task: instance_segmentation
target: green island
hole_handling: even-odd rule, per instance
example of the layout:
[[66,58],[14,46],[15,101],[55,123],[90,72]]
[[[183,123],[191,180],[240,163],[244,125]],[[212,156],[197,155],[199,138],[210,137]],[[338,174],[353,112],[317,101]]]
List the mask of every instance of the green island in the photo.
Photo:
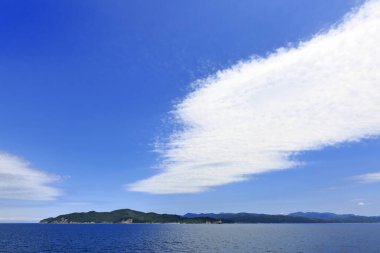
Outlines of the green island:
[[79,212],[61,215],[41,220],[40,223],[59,224],[96,224],[100,223],[117,224],[146,223],[165,223],[188,224],[211,224],[234,223],[376,223],[380,222],[380,216],[361,216],[350,214],[336,214],[332,213],[302,212],[293,213],[286,215],[257,214],[253,213],[202,213],[198,214],[192,213],[188,213],[184,215],[162,214],[151,212],[146,213],[129,209],[121,209],[108,212],[98,212],[94,211],[86,212]]
[[40,223],[65,224],[70,224],[81,223],[85,224],[102,223],[120,223],[124,224],[137,223],[169,223],[192,224],[200,224],[204,223],[211,224],[216,224],[221,223],[221,221],[213,218],[205,217],[195,217],[189,218],[178,215],[168,214],[159,214],[152,212],[147,213],[133,210],[129,209],[121,209],[108,212],[98,212],[94,211],[86,212],[80,212],[62,215],[60,215],[54,218],[53,217],[41,220]]

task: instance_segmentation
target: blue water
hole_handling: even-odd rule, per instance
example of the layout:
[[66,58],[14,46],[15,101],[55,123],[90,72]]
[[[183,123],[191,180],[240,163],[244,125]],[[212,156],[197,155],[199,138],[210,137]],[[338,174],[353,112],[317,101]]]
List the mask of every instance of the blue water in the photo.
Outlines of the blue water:
[[86,225],[80,224],[0,224],[0,253],[49,252],[66,252],[70,253],[81,252],[211,252],[314,252],[358,252],[363,253],[380,252],[380,224],[250,224],[196,225],[156,224],[90,224]]

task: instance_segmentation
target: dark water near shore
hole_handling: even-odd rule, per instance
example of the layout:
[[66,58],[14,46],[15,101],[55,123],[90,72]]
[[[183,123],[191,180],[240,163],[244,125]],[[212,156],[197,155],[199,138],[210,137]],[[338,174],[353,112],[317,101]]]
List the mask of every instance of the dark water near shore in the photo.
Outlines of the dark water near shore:
[[120,224],[93,224],[89,225],[75,224],[68,225],[40,224],[0,224],[0,253],[49,252],[66,252],[70,253],[83,252],[226,252],[332,252],[380,252],[380,224],[234,224],[212,225],[140,224],[130,224],[126,225]]

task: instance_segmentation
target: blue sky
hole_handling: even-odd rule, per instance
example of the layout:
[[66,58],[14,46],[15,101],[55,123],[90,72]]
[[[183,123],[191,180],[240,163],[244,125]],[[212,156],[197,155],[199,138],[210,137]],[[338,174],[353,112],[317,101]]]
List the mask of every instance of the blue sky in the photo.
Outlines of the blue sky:
[[[326,211],[372,215],[380,215],[380,202],[377,197],[380,189],[380,140],[379,105],[376,99],[379,93],[378,76],[371,68],[377,61],[379,51],[370,48],[378,42],[371,32],[379,29],[379,21],[371,16],[378,11],[378,1],[370,1],[363,13],[344,16],[362,5],[363,1],[352,0],[316,1],[287,0],[259,1],[53,1],[0,1],[0,220],[34,220],[67,212],[127,208],[148,211],[176,213],[195,212],[235,212],[286,213],[296,211]],[[363,38],[360,33],[364,28],[367,38],[358,42],[353,39]],[[264,91],[257,95],[255,86]],[[308,93],[313,99],[303,99]]]

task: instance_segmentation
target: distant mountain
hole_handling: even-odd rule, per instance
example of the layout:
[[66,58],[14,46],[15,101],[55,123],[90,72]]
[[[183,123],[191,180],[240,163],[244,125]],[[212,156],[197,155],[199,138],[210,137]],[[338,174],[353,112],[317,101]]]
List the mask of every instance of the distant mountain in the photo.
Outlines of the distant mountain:
[[183,216],[189,218],[197,218],[206,217],[215,219],[220,220],[224,223],[311,223],[322,222],[317,219],[308,218],[304,217],[299,217],[284,215],[270,215],[266,214],[244,213],[221,213],[217,214],[211,213],[202,213],[200,214],[188,213]]
[[95,211],[75,213],[61,215],[54,218],[53,217],[41,220],[40,223],[52,223],[56,224],[79,223],[144,223],[218,223],[218,221],[212,218],[203,217],[197,218],[188,218],[181,216],[177,215],[165,214],[159,214],[151,212],[147,213],[137,211],[129,209],[122,209],[109,212],[95,212]]
[[321,219],[344,219],[349,218],[356,217],[356,215],[350,214],[338,214],[327,212],[322,213],[316,212],[297,212],[288,214],[289,216],[300,217],[310,218]]
[[378,216],[366,217],[368,216],[361,216],[350,214],[319,213],[315,212],[298,212],[285,215],[270,215],[266,214],[244,213],[199,213],[201,214],[188,213],[183,216],[189,218],[194,218],[207,217],[220,220],[224,223],[375,223],[380,222],[380,217]]
[[375,223],[380,222],[380,216],[372,216],[372,217],[349,214],[320,213],[316,212],[298,212],[285,215],[277,215],[246,213],[202,213],[198,214],[194,213],[188,213],[182,216],[170,214],[159,214],[151,212],[147,213],[128,209],[122,209],[109,212],[97,212],[93,211],[60,215],[54,218],[49,218],[41,220],[40,223],[53,223],[57,224],[76,223],[190,223],[194,224],[211,223],[215,224],[218,223]]
[[338,214],[326,212],[325,213],[313,212],[297,212],[295,213],[290,213],[289,216],[298,217],[309,218],[314,219],[318,219],[331,222],[341,222],[350,223],[348,222],[357,223],[362,223],[360,222],[371,223],[380,222],[380,216],[362,216],[351,214]]

